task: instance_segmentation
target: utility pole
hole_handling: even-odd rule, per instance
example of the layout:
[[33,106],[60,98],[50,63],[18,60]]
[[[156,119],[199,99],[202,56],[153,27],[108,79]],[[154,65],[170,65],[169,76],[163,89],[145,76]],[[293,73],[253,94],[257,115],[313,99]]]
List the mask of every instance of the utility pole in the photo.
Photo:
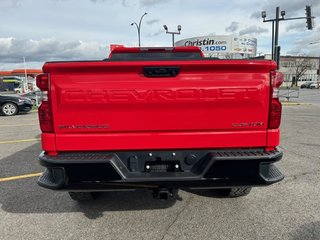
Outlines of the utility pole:
[[263,18],[263,22],[272,22],[272,58],[277,64],[277,69],[279,69],[280,57],[280,47],[278,42],[279,40],[279,22],[282,21],[295,20],[302,19],[306,19],[307,29],[312,31],[313,27],[313,22],[314,16],[312,16],[311,8],[312,7],[307,5],[305,9],[307,11],[305,12],[306,16],[305,17],[285,18],[285,11],[280,11],[280,7],[276,7],[276,18],[274,19],[266,19],[267,15],[265,10],[261,12],[261,17]]

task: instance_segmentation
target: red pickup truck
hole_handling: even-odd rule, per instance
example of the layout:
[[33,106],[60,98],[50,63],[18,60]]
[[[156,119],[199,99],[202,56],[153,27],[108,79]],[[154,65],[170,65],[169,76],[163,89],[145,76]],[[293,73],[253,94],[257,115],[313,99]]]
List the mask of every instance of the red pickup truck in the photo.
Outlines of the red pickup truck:
[[152,48],[132,48],[120,47],[113,50],[108,59],[98,61],[48,62],[43,65],[43,74],[37,76],[37,85],[43,93],[42,105],[38,109],[43,152],[39,156],[40,164],[47,168],[38,181],[39,186],[55,190],[66,190],[74,200],[84,200],[92,197],[92,193],[99,191],[145,189],[153,190],[154,196],[164,199],[170,198],[176,189],[215,189],[226,196],[235,197],[248,194],[252,186],[264,186],[280,181],[284,176],[273,164],[282,158],[282,152],[277,148],[279,144],[281,112],[278,90],[282,82],[282,74],[276,71],[276,63],[268,60],[231,60],[205,59],[198,47]]

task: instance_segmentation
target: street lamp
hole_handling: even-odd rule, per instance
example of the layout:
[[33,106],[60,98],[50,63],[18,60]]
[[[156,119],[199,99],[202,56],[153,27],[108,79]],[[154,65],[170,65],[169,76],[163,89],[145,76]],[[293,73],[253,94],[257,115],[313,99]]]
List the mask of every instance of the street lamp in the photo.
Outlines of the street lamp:
[[25,79],[23,82],[23,87],[22,92],[25,93],[27,91],[28,87],[28,80],[26,66],[26,57],[23,56],[24,69]]
[[167,34],[171,34],[172,36],[172,45],[174,48],[174,35],[180,35],[181,33],[180,34],[181,30],[181,25],[178,25],[177,28],[178,32],[172,32],[168,31],[168,29],[167,25],[163,25],[164,29],[165,29]]
[[285,12],[286,11],[281,11],[281,14],[282,18],[280,18],[280,8],[278,7],[276,7],[276,17],[277,18],[273,19],[266,20],[266,11],[262,11],[261,14],[262,19],[263,17],[263,22],[272,22],[272,59],[276,61],[278,69],[279,69],[279,63],[280,59],[277,58],[280,57],[280,46],[278,46],[279,28],[279,22],[280,20],[284,20]]
[[148,14],[145,12],[141,17],[138,25],[136,22],[131,23],[131,26],[135,25],[137,28],[138,35],[139,47],[141,46],[141,40],[140,36],[141,30],[141,23],[144,16]]
[[[279,22],[282,21],[294,20],[303,19],[307,19],[307,27],[310,31],[313,27],[313,23],[312,21],[316,17],[312,16],[311,10],[311,6],[306,6],[306,15],[307,16],[303,17],[285,18],[286,13],[287,12],[283,11],[280,12],[280,8],[276,6],[276,18],[274,19],[266,19],[267,13],[266,15],[266,11],[261,11],[261,16],[263,20],[263,22],[272,22],[272,59],[276,61],[278,69],[279,69],[280,54],[280,46],[278,45],[279,33]],[[280,17],[281,14],[281,19]]]

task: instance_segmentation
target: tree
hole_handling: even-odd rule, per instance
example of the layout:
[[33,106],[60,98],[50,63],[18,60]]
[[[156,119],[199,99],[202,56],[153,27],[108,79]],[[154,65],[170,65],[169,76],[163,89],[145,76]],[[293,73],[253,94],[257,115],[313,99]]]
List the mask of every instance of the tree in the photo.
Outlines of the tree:
[[306,58],[298,58],[293,61],[293,66],[295,73],[295,79],[293,76],[292,80],[291,87],[293,86],[297,86],[298,82],[303,75],[304,75],[306,71],[312,68],[312,63]]

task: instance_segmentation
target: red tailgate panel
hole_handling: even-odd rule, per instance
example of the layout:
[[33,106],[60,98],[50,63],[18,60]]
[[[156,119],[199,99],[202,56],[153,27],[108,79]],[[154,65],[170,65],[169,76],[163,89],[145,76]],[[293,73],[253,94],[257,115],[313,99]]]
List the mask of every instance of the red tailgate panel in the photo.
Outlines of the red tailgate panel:
[[[44,70],[51,73],[51,90],[57,151],[68,150],[152,149],[169,148],[213,148],[236,147],[262,147],[266,145],[266,132],[268,117],[271,61],[242,61],[201,60],[199,61],[115,62],[90,62],[50,63],[44,66]],[[180,66],[180,73],[175,77],[148,78],[144,76],[142,69],[147,66]]]

